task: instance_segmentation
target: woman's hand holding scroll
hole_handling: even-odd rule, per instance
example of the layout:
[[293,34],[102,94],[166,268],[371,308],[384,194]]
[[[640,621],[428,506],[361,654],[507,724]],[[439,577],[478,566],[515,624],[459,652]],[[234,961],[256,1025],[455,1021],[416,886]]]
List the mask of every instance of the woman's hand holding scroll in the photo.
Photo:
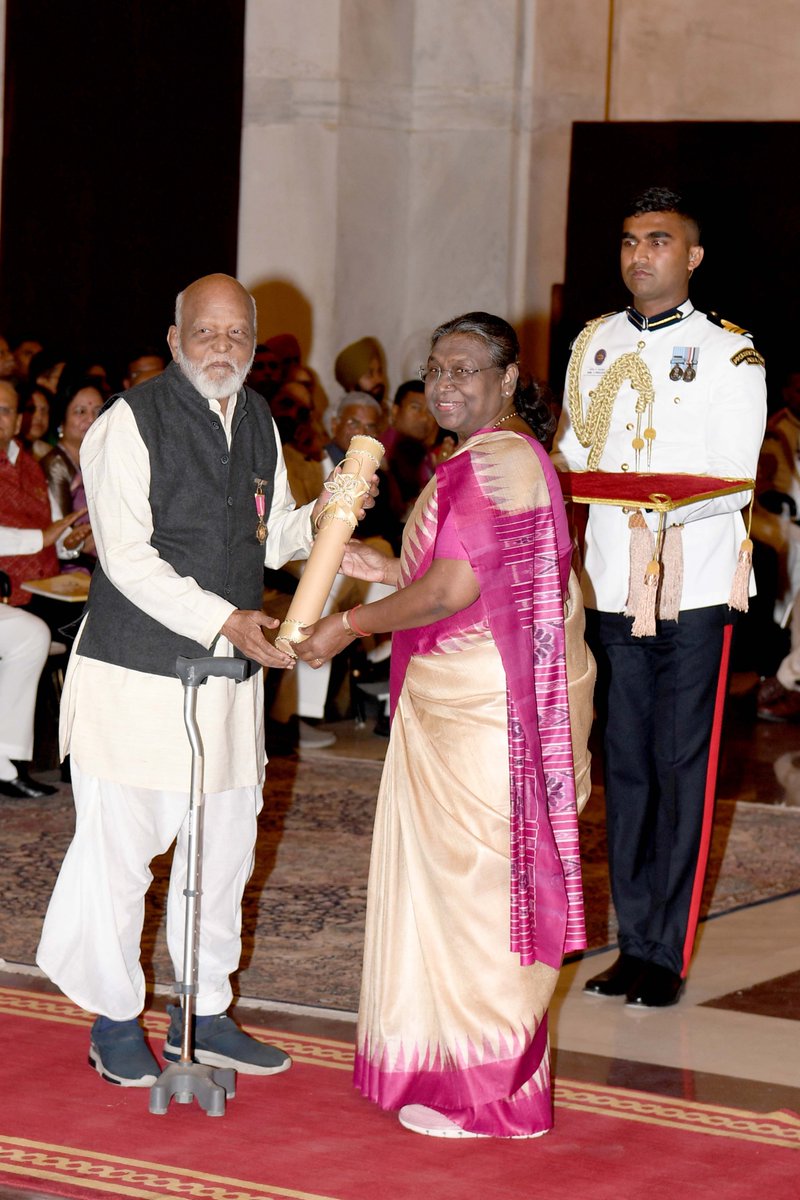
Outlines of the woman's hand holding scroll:
[[327,662],[353,641],[353,635],[346,630],[340,612],[322,618],[313,625],[303,627],[304,640],[296,644],[294,648],[298,657],[309,664],[312,668],[317,669]]

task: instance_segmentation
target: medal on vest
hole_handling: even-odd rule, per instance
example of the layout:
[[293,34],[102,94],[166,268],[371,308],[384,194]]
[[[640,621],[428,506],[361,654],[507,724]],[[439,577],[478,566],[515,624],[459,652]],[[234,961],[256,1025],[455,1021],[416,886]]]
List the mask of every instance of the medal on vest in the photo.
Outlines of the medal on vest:
[[265,520],[266,506],[266,499],[263,491],[266,481],[259,479],[257,482],[256,491],[254,496],[255,504],[258,520],[256,531],[256,536],[259,543],[262,544],[266,541],[268,530]]

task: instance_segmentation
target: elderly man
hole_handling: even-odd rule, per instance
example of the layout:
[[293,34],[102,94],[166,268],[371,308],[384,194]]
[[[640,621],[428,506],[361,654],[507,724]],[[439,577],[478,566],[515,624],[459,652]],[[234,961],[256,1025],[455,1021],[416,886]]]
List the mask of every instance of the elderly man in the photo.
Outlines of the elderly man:
[[[177,655],[247,657],[257,669],[242,685],[212,677],[198,692],[198,717],[205,748],[205,834],[195,1050],[198,1061],[254,1074],[274,1074],[290,1067],[289,1056],[244,1034],[225,1013],[233,998],[229,978],[240,960],[241,895],[251,871],[264,776],[262,667],[288,667],[292,660],[265,640],[263,631],[278,624],[260,611],[263,569],[309,553],[313,520],[326,497],[295,511],[273,420],[263,399],[243,385],[253,359],[256,328],[255,302],[235,279],[218,274],[200,278],[179,295],[168,342],[174,360],[162,374],[110,401],[83,442],[82,465],[99,558],[87,611],[68,669],[62,708],[61,752],[70,753],[78,823],[47,912],[37,962],[68,996],[98,1016],[92,1028],[90,1062],[104,1079],[125,1086],[149,1086],[160,1072],[137,1019],[143,1007],[146,986],[139,958],[145,894],[152,878],[148,864],[177,838],[167,906],[167,940],[177,976],[182,962],[190,752],[182,717],[182,688],[173,671]],[[181,1012],[173,1007],[164,1056],[174,1061],[180,1057]]]

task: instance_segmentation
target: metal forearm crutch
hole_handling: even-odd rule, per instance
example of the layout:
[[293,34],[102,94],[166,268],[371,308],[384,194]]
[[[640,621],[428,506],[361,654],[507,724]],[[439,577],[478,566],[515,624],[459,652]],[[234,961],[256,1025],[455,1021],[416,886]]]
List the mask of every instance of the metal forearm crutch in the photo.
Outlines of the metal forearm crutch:
[[190,796],[189,800],[185,921],[182,979],[175,984],[181,999],[183,1023],[180,1061],[167,1066],[150,1089],[149,1112],[163,1116],[167,1111],[170,1098],[174,1096],[177,1103],[190,1103],[194,1097],[209,1116],[225,1115],[226,1098],[235,1096],[235,1070],[231,1068],[216,1068],[193,1062],[193,1030],[194,1006],[197,989],[204,803],[203,788],[204,757],[202,740],[196,718],[197,690],[210,676],[225,677],[241,683],[250,673],[250,663],[246,659],[226,658],[191,659],[180,656],[176,662],[176,672],[184,686],[184,720],[192,751]]

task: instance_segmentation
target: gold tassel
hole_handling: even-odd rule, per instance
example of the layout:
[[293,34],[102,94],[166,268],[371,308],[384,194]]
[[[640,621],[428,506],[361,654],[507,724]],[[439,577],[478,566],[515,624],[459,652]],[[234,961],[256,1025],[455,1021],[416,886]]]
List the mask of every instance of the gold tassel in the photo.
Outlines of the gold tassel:
[[729,608],[744,612],[749,611],[749,583],[752,566],[753,543],[750,536],[751,530],[755,492],[751,496],[746,525],[746,535],[740,546],[737,564],[734,574],[728,604]]
[[643,590],[647,565],[654,555],[654,539],[641,512],[637,510],[630,515],[628,525],[631,532],[629,550],[630,561],[629,588],[625,609],[626,615],[636,617],[643,603]]
[[677,621],[679,617],[683,580],[682,525],[672,525],[665,532],[662,555],[663,575],[658,614],[660,619]]
[[641,602],[635,617],[631,632],[634,637],[654,636],[656,632],[656,611],[661,569],[660,564],[654,557],[647,565],[644,577]]
[[749,581],[752,565],[753,541],[747,536],[740,545],[738,560],[732,583],[728,604],[729,608],[744,612],[749,610]]

